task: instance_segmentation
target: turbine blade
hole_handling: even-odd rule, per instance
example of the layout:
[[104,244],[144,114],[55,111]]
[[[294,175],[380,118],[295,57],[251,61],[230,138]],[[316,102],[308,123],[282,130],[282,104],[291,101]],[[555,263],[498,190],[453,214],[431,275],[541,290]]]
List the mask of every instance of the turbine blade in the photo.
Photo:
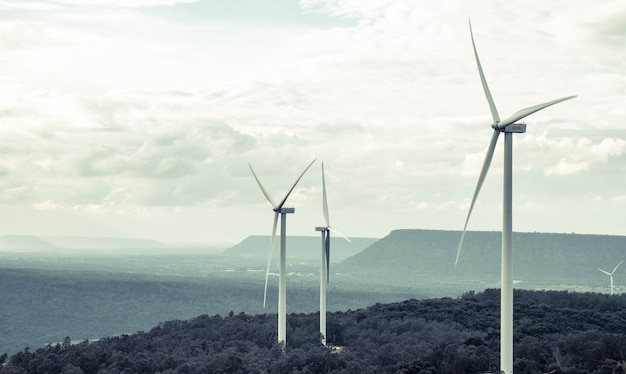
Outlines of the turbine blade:
[[253,169],[250,163],[249,166],[249,167],[254,177],[262,191],[268,201],[272,206],[274,208],[277,206],[258,178]]
[[472,43],[476,61],[480,76],[483,89],[486,97],[489,104],[492,116],[494,123],[500,122],[500,120],[494,101],[489,89],[480,61],[476,48],[475,44],[471,24],[471,20],[469,24]]
[[617,266],[616,266],[611,274],[614,274],[618,267],[622,264],[623,260],[621,261],[620,262]]
[[325,250],[327,277],[327,284],[329,281],[329,276],[330,256],[330,233],[328,230],[326,235],[325,242]]
[[607,275],[611,276],[612,274],[602,269],[598,268],[598,270]]
[[511,124],[531,114],[555,104],[577,97],[575,96],[568,96],[555,100],[533,106],[522,109],[518,111],[511,116],[499,123],[497,127],[501,129],[506,127]]
[[306,172],[312,165],[316,160],[314,159],[305,169],[293,184],[285,196],[280,203],[276,206],[278,209],[282,208],[282,207],[293,190],[297,184],[304,175]]
[[329,231],[331,231],[337,234],[342,237],[346,240],[351,243],[350,239],[346,236],[337,230],[333,228],[329,227],[328,226]]
[[493,156],[493,155],[497,142],[500,131],[494,130],[490,143],[488,147],[482,167],[481,172],[477,184],[468,213],[464,226],[455,262],[455,267],[457,266],[459,259],[464,238],[469,220],[476,201],[485,178],[488,172]]
[[324,164],[322,162],[322,172],[323,192],[323,213],[325,218],[326,226],[330,226],[329,219],[328,205],[327,200],[327,196],[325,182],[324,168]]
[[265,309],[266,305],[267,296],[268,280],[270,267],[273,250],[275,239],[279,214],[278,212],[275,212],[273,226],[271,239],[269,248],[268,259],[265,277],[264,295],[263,306]]

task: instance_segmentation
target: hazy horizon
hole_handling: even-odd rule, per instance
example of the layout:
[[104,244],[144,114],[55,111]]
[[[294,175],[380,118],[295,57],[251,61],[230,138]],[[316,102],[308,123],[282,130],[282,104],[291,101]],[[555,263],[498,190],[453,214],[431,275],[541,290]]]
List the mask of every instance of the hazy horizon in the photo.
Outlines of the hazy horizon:
[[[126,248],[147,249],[156,249],[160,246],[165,250],[187,247],[191,249],[203,247],[212,251],[222,251],[240,244],[250,238],[259,237],[270,239],[271,234],[251,234],[232,242],[202,241],[163,241],[148,237],[94,236],[66,235],[43,235],[39,236],[27,234],[1,234],[0,239],[16,237],[27,239],[40,239],[59,248],[72,250],[77,249],[122,249]],[[395,231],[411,230],[420,231],[441,231],[458,233],[460,239],[462,229],[445,229],[401,228],[391,230],[386,234],[380,237],[365,236],[357,237],[351,237],[351,241],[362,239],[380,240],[390,235]],[[569,232],[519,231],[514,230],[513,234],[550,234],[624,237],[625,235]],[[292,235],[288,234],[287,238],[289,244],[289,239],[308,238],[319,239],[319,235]],[[501,232],[501,230],[468,230],[467,233]],[[145,247],[124,246],[124,243],[146,243]],[[332,237],[332,241],[344,241],[342,237]],[[103,243],[105,246],[95,247],[96,243]],[[275,243],[275,251],[279,249],[279,244]],[[3,251],[2,243],[0,243],[0,251]],[[71,243],[64,246],[63,242]],[[83,248],[80,243],[86,243]]]

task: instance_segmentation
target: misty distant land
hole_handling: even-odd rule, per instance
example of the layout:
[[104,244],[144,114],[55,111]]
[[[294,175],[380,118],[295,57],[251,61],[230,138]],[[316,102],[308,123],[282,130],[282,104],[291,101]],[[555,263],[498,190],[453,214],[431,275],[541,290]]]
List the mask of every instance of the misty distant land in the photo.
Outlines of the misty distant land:
[[[341,273],[380,275],[383,279],[400,278],[438,278],[444,282],[448,279],[475,279],[487,282],[499,282],[500,264],[501,232],[492,231],[468,231],[458,264],[454,266],[460,235],[459,231],[443,230],[401,229],[392,231],[383,238],[351,238],[351,243],[339,237],[331,237],[331,263],[336,264],[335,271]],[[524,283],[534,284],[571,285],[584,287],[582,280],[587,279],[606,280],[598,268],[612,270],[617,263],[626,257],[626,236],[565,233],[529,233],[515,232],[513,236],[514,276],[518,288],[524,288]],[[219,248],[208,244],[186,245],[167,244],[156,240],[115,237],[95,237],[2,235],[0,239],[0,254],[4,252],[5,261],[9,253],[38,253],[45,257],[49,255],[62,259],[66,256],[114,255],[163,255],[168,257],[187,254],[206,255],[216,262],[227,263],[232,259],[233,264],[247,261],[251,264],[267,261],[270,237],[262,235],[253,235],[228,248]],[[319,236],[287,236],[287,257],[295,262],[303,260],[313,261],[320,259],[321,243]],[[280,245],[277,241],[274,246],[275,261]]]
[[[152,240],[125,238],[104,238],[7,235],[0,237],[0,276],[3,298],[0,315],[5,322],[0,329],[0,352],[13,353],[27,346],[35,348],[68,336],[78,340],[146,330],[163,321],[193,318],[201,314],[256,313],[276,313],[278,241],[274,249],[266,310],[262,308],[262,292],[270,238],[266,236],[251,236],[228,248],[197,246],[178,247]],[[401,301],[411,298],[457,297],[466,292],[499,287],[501,232],[467,232],[458,267],[454,266],[461,231],[403,229],[393,231],[383,238],[351,238],[352,244],[341,238],[332,237],[330,280],[328,288],[328,309],[337,311],[363,308],[374,304]],[[563,290],[581,292],[609,293],[609,277],[597,269],[612,270],[626,255],[626,236],[549,233],[513,233],[514,283],[518,289]],[[310,313],[319,309],[318,294],[321,241],[319,236],[288,236],[287,241],[288,277],[287,281],[288,313]],[[616,294],[626,291],[626,269],[619,268],[614,277]]]
[[18,235],[2,235],[0,238],[0,251],[38,251],[61,250],[111,250],[122,249],[126,250],[131,249],[148,249],[191,248],[201,247],[215,251],[223,250],[224,248],[213,245],[204,244],[200,243],[196,244],[167,244],[157,240],[122,237],[100,237],[78,236],[54,236],[50,235],[46,236]]

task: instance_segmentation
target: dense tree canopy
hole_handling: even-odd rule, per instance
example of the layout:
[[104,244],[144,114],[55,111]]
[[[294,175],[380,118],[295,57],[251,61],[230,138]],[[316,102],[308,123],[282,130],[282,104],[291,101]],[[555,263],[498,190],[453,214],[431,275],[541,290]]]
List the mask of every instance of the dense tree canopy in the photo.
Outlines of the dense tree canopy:
[[[7,373],[315,373],[478,373],[497,372],[499,363],[499,291],[490,289],[480,293],[470,292],[456,299],[409,300],[399,303],[374,305],[366,309],[328,313],[328,341],[333,347],[325,348],[319,343],[318,314],[291,314],[288,318],[288,340],[285,353],[276,343],[276,315],[252,315],[231,313],[227,316],[205,315],[186,321],[172,321],[161,323],[148,332],[105,338],[95,342],[71,343],[69,337],[62,342],[32,352],[28,348],[10,357],[4,367]],[[626,296],[570,293],[565,291],[515,291],[515,373],[624,373],[626,354]]]

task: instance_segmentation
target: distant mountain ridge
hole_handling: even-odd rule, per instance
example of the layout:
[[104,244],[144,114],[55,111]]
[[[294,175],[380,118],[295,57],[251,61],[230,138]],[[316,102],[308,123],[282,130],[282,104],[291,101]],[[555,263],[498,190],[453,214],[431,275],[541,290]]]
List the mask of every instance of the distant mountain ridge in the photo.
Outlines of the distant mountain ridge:
[[40,238],[35,236],[21,235],[4,235],[0,237],[0,250],[17,250],[21,251],[26,250],[48,250],[58,248],[50,243]]
[[45,236],[41,237],[26,235],[4,235],[0,237],[0,250],[35,251],[42,251],[60,249],[129,249],[156,249],[167,248],[167,245],[156,240],[150,240],[130,238],[114,237],[92,237],[58,236]]
[[92,237],[70,236],[44,236],[43,239],[56,246],[71,249],[132,249],[137,248],[141,249],[158,248],[164,248],[169,247],[165,244],[156,240],[141,239],[122,237]]
[[[406,230],[395,230],[361,252],[343,261],[334,268],[338,271],[357,271],[371,275],[376,274],[381,276],[411,279],[422,277],[444,281],[454,279],[456,283],[461,279],[479,279],[499,282],[501,254],[501,232],[467,232],[457,268],[454,267],[461,231],[427,230]],[[608,282],[607,277],[599,272],[596,268],[613,269],[622,259],[626,259],[626,236],[546,233],[526,233],[514,232],[512,237],[513,245],[513,272],[514,280],[527,284],[552,283],[577,284],[586,283],[603,284]],[[620,276],[619,269],[615,276],[616,282]]]
[[[316,259],[321,257],[321,236],[287,236],[287,249],[289,257],[299,258]],[[331,253],[330,258],[331,262],[337,262],[343,260],[360,252],[365,248],[375,243],[378,239],[374,238],[350,238],[350,243],[343,238],[331,235]],[[269,236],[249,236],[239,243],[222,252],[222,255],[259,257],[265,259],[267,256],[271,237]],[[274,245],[274,251],[278,252],[280,248],[280,239],[278,236]]]

